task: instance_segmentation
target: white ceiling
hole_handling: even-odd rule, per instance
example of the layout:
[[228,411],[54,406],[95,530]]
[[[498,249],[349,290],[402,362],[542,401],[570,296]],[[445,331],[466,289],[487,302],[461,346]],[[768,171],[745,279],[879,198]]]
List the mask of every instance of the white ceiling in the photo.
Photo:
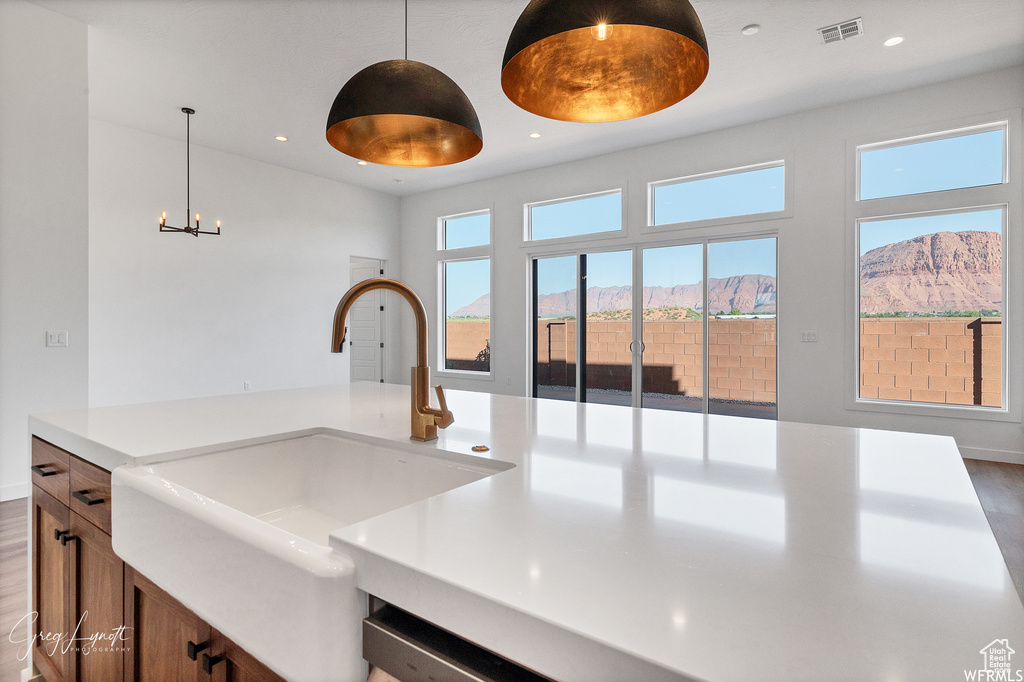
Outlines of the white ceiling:
[[[405,195],[602,154],[831,104],[1024,63],[1024,2],[1020,0],[692,0],[708,38],[711,68],[706,82],[693,96],[666,110],[632,121],[597,124],[573,124],[538,118],[507,101],[500,88],[500,69],[507,37],[527,0],[409,0],[409,58],[440,68],[463,88],[476,108],[484,133],[484,151],[469,161],[449,167],[412,169],[370,165],[364,167],[330,147],[325,139],[326,117],[337,92],[351,75],[374,62],[403,57],[403,0],[33,0],[36,4],[89,24],[90,116],[178,140],[186,137],[182,106],[193,106],[192,142],[256,160],[397,195]],[[865,35],[839,43],[820,45],[816,28],[862,16]],[[886,49],[881,42],[895,34],[907,37],[902,45]],[[758,35],[742,36],[739,29],[754,22],[763,26]],[[288,143],[275,142],[275,135],[288,135]]]

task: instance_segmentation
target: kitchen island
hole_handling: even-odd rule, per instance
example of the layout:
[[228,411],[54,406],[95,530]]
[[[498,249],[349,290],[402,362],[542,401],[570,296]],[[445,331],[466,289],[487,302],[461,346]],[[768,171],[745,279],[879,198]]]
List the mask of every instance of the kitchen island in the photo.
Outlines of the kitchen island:
[[[692,414],[450,391],[447,402],[457,421],[434,441],[413,447],[497,460],[515,466],[436,496],[332,531],[329,545],[353,562],[355,587],[552,678],[568,680],[955,680],[988,664],[981,649],[1001,638],[1012,648],[1024,644],[1024,611],[952,438]],[[36,415],[29,423],[33,435],[109,471],[121,466],[137,467],[310,432],[352,434],[371,441],[408,444],[409,387],[358,383]],[[217,628],[215,612],[202,614]]]

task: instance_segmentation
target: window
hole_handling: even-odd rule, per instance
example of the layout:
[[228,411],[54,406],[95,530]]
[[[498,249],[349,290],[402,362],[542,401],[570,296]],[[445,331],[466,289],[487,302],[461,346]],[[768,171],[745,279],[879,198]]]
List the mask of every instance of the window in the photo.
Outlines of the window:
[[[621,250],[581,252],[567,256],[538,257],[533,260],[534,322],[534,397],[776,419],[776,237],[731,240],[703,240],[696,243]],[[637,255],[641,256],[641,272],[633,272]],[[637,286],[643,294],[634,296]]]
[[1012,194],[1005,166],[1008,122],[1004,121],[855,147],[857,186],[851,200],[857,261],[857,401],[860,405],[905,403],[920,411],[929,404],[970,409],[975,417],[984,411],[1006,411],[1005,292],[1004,243]]
[[490,259],[443,262],[444,302],[445,319],[444,332],[444,369],[451,370],[490,372]]
[[440,218],[438,222],[439,263],[438,272],[440,311],[440,366],[443,370],[487,374],[491,371],[490,307],[491,279],[490,211],[479,211]]
[[765,237],[648,248],[643,250],[642,359],[642,406],[663,409],[775,419],[777,414],[776,383],[776,237]]
[[1005,214],[1003,208],[948,212],[903,217],[862,220],[859,224],[860,398],[992,407],[1002,407],[1002,309],[1003,305],[1002,236]]
[[859,182],[859,200],[866,200],[1000,184],[1006,181],[1005,156],[1006,122],[986,126],[950,131],[929,136],[862,146],[858,148]]
[[526,241],[531,241],[579,236],[608,232],[621,231],[623,222],[621,190],[569,199],[564,199],[527,205]]
[[481,212],[448,217],[440,219],[440,249],[454,249],[490,245],[490,212]]
[[786,209],[785,166],[783,160],[753,167],[728,170],[653,183],[650,186],[650,226],[656,226],[780,212]]

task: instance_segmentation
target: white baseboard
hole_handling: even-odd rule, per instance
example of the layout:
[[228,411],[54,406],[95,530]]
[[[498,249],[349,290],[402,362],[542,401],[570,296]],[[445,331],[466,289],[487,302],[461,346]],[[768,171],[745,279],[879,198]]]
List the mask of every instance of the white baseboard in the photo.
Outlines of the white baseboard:
[[26,481],[21,483],[0,486],[0,502],[28,497],[29,493],[29,485]]
[[974,459],[998,462],[1018,464],[1024,464],[1024,453],[1020,452],[1008,451],[994,449],[965,447],[961,446],[959,449],[963,458],[968,459]]
[[31,666],[21,671],[21,682],[44,682],[44,679],[41,674],[35,672],[33,667]]

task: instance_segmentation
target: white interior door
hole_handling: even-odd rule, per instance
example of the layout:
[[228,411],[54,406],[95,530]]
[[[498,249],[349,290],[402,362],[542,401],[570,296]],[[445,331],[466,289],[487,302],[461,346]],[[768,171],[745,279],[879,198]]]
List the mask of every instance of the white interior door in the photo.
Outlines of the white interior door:
[[[384,299],[382,290],[373,290],[363,295],[355,301],[349,313],[347,341],[350,353],[350,375],[352,381],[384,381]],[[384,261],[352,256],[350,260],[350,285],[372,278],[384,276]]]

